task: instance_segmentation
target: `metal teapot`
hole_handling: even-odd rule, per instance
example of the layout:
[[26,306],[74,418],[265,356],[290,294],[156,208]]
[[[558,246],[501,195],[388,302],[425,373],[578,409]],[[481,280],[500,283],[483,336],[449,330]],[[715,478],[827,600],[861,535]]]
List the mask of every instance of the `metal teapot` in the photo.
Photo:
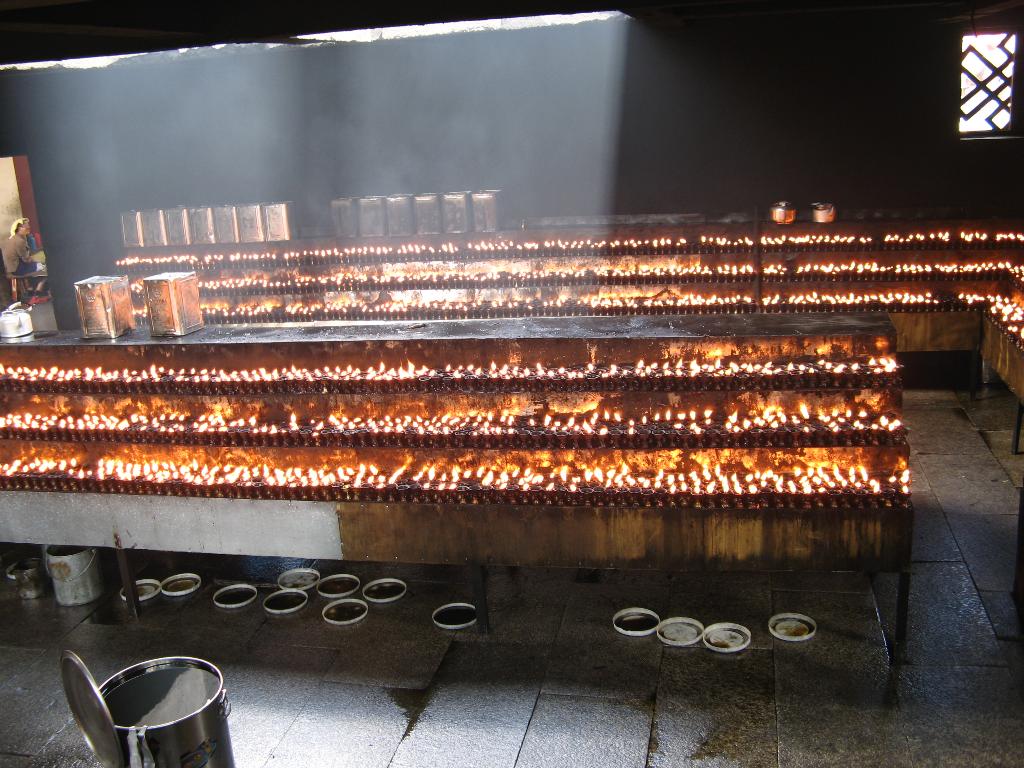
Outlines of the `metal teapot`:
[[29,309],[19,303],[14,303],[0,314],[0,339],[17,339],[32,334],[34,329]]

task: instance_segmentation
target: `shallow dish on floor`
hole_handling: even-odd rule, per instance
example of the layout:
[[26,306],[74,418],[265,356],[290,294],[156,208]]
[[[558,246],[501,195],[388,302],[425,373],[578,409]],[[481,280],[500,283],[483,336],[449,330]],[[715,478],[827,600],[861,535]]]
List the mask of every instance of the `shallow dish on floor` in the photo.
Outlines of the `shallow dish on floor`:
[[170,576],[161,582],[160,590],[166,597],[182,597],[196,592],[200,587],[202,583],[202,579],[198,574],[192,573],[181,573]]
[[477,611],[473,604],[461,602],[455,602],[439,606],[432,614],[432,620],[437,627],[446,630],[461,630],[474,625],[477,621]]
[[660,617],[654,612],[648,609],[640,607],[629,607],[616,612],[612,619],[613,628],[618,632],[624,635],[634,637],[641,637],[654,634],[660,622]]
[[790,642],[802,642],[810,640],[815,636],[817,628],[816,622],[810,617],[800,613],[779,613],[769,619],[768,626],[770,633],[779,640]]
[[749,646],[751,641],[751,631],[742,625],[726,622],[711,624],[705,629],[702,638],[703,643],[708,649],[718,653],[735,653],[743,650]]
[[694,645],[701,641],[705,628],[703,624],[695,619],[688,617],[671,617],[663,620],[657,625],[656,632],[659,640],[666,645],[678,647],[685,647]]
[[213,594],[213,602],[218,608],[237,609],[250,605],[257,598],[257,590],[255,586],[244,583],[239,583],[226,586],[219,589]]
[[295,568],[284,571],[277,578],[277,585],[282,589],[290,589],[311,590],[317,586],[320,580],[320,573],[316,570],[312,568]]
[[334,574],[320,579],[317,585],[317,592],[320,596],[333,599],[344,598],[349,596],[358,591],[361,585],[361,581],[357,576],[350,574]]
[[[140,602],[144,602],[157,596],[161,591],[161,581],[154,579],[140,579],[135,582],[137,595]],[[119,592],[122,601],[126,599],[123,586]]]
[[363,588],[362,593],[364,599],[370,602],[381,604],[397,601],[404,596],[407,590],[407,586],[405,582],[397,578],[385,577],[368,582]]
[[368,615],[368,604],[364,601],[357,598],[344,598],[327,603],[322,610],[322,617],[326,623],[338,626],[350,625],[360,622]]
[[293,613],[301,609],[307,604],[309,596],[307,591],[299,589],[281,589],[270,594],[263,601],[264,610],[268,613],[274,615],[283,615]]

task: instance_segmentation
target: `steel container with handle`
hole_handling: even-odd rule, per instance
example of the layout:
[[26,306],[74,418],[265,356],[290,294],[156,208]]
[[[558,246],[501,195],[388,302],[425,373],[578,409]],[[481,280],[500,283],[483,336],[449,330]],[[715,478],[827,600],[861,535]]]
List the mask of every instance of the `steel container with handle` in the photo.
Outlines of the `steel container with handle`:
[[228,724],[230,709],[222,673],[213,663],[192,657],[168,657],[148,660],[121,670],[98,686],[82,659],[71,651],[64,651],[61,660],[61,670],[65,693],[76,722],[86,741],[104,768],[127,768],[132,765],[147,768],[235,768]]

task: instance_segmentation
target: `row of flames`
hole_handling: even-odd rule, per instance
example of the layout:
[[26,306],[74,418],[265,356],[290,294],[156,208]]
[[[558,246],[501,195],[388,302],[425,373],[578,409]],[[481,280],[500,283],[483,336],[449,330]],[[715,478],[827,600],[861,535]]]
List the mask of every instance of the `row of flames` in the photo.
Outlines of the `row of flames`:
[[461,389],[478,384],[500,384],[505,382],[543,386],[560,383],[585,385],[600,391],[605,384],[614,389],[631,389],[642,382],[665,383],[668,387],[696,380],[735,381],[735,386],[757,388],[757,379],[770,388],[823,387],[843,385],[844,381],[887,380],[898,374],[899,367],[894,358],[862,356],[839,360],[801,360],[756,362],[729,360],[717,357],[707,360],[685,359],[605,365],[549,366],[539,362],[532,366],[492,362],[488,365],[450,365],[440,368],[409,362],[401,366],[386,366],[384,362],[366,368],[347,366],[309,368],[303,367],[236,369],[212,368],[171,368],[155,365],[142,369],[106,369],[100,366],[79,368],[15,366],[0,364],[0,386],[23,385],[28,389],[37,384],[77,385],[108,384],[143,385],[150,384],[203,386],[213,384],[312,384],[323,386],[332,384],[371,385],[379,383],[450,384]]
[[433,462],[414,468],[408,464],[390,468],[367,464],[331,467],[212,464],[166,461],[128,461],[118,458],[101,458],[86,466],[73,459],[35,457],[0,463],[0,480],[43,478],[54,480],[107,481],[145,485],[179,484],[197,486],[320,488],[414,491],[471,492],[478,490],[577,493],[630,491],[693,496],[783,494],[810,496],[820,494],[868,494],[909,495],[910,470],[875,478],[863,466],[844,468],[833,466],[795,466],[784,472],[770,469],[747,472],[730,471],[717,465],[687,472],[636,473],[626,464],[539,467],[485,464],[469,467]]
[[[514,317],[657,315],[752,312],[758,309],[773,312],[800,312],[846,310],[940,311],[966,308],[954,293],[897,291],[832,293],[813,291],[784,295],[777,293],[762,296],[760,303],[748,294],[678,294],[665,291],[654,297],[615,296],[563,297],[552,299],[461,299],[384,298],[364,299],[358,296],[344,296],[325,301],[283,301],[265,298],[254,303],[233,303],[218,299],[202,302],[204,321],[213,324],[230,324],[356,320],[415,320]],[[146,308],[139,307],[134,310],[138,317],[146,316]]]
[[[552,239],[540,241],[517,241],[506,239],[476,241],[461,245],[451,242],[438,245],[408,243],[397,246],[363,246],[343,248],[317,248],[298,251],[273,251],[167,255],[153,256],[131,255],[117,261],[118,266],[163,265],[191,266],[200,268],[257,263],[358,260],[367,257],[409,256],[420,257],[453,257],[465,252],[490,255],[517,254],[599,253],[614,256],[635,254],[646,255],[652,251],[684,253],[688,252],[745,250],[753,248],[755,241],[747,236],[735,237],[703,235],[691,242],[685,238],[569,239]],[[1015,247],[1024,244],[1024,232],[1001,232],[936,230],[928,232],[887,233],[877,240],[871,236],[844,234],[799,234],[761,235],[759,244],[766,249],[786,248],[793,249],[849,248],[936,247],[994,245]]]
[[[655,283],[749,280],[756,274],[753,264],[688,265],[607,267],[568,270],[471,270],[454,268],[417,270],[374,275],[349,270],[320,275],[286,274],[271,278],[265,274],[200,280],[200,289],[205,294],[262,293],[277,294],[341,291],[462,290],[491,287],[519,288],[602,284]],[[761,274],[772,280],[796,279],[837,281],[854,279],[877,280],[888,278],[895,280],[941,279],[1000,279],[1013,273],[1015,265],[1009,261],[958,263],[913,263],[885,264],[874,261],[851,261],[836,263],[790,265],[779,263],[765,265]],[[144,290],[142,280],[135,280],[132,285],[133,292],[141,295]]]
[[320,436],[358,438],[360,443],[371,437],[439,437],[529,437],[560,439],[581,437],[724,436],[754,433],[796,433],[818,438],[867,432],[903,434],[901,421],[890,414],[873,415],[864,409],[819,409],[812,415],[806,404],[800,404],[794,412],[774,405],[751,410],[741,416],[737,409],[726,415],[711,408],[682,411],[669,408],[629,419],[616,411],[542,417],[490,412],[447,413],[434,417],[415,415],[368,417],[334,413],[323,419],[302,419],[293,412],[287,422],[263,422],[255,416],[231,419],[216,411],[193,416],[173,411],[152,416],[136,413],[120,416],[90,411],[75,415],[42,415],[29,412],[0,414],[0,437],[34,439],[94,439],[100,434],[104,439],[135,438],[139,441],[180,436],[198,436],[214,433],[253,440],[266,436],[286,435],[318,442]]

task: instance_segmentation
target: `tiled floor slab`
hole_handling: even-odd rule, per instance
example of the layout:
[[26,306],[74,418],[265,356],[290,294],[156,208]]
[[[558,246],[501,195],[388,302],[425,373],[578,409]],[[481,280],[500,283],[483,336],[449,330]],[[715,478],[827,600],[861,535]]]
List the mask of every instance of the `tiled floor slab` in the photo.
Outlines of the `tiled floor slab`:
[[710,654],[701,648],[672,648],[665,651],[656,703],[649,768],[710,768],[714,766],[739,765],[748,768],[774,768],[777,764],[776,714],[774,688],[774,662],[770,651],[749,650],[735,655]]
[[650,743],[652,714],[650,704],[641,705],[570,696],[542,695],[538,701],[515,768],[589,768],[594,765],[603,768],[644,768]]
[[515,764],[537,700],[546,664],[546,652],[534,645],[490,645],[453,643],[430,689],[428,701],[396,752],[391,765],[395,768],[455,768],[459,766],[473,766],[477,768],[512,768]]
[[978,589],[989,591],[1008,591],[1012,586],[1015,572],[1016,554],[1016,542],[1018,519],[1016,514],[972,515],[947,515],[947,519]]
[[903,411],[925,408],[954,408],[961,405],[956,393],[951,390],[935,389],[908,389],[903,391]]
[[246,766],[263,766],[319,687],[336,654],[334,650],[315,648],[301,648],[255,644],[240,652],[235,660],[221,666],[232,706],[230,724],[235,757],[238,764]]
[[910,593],[908,639],[905,661],[917,665],[1001,665],[1005,663],[987,614],[966,566],[960,563],[920,563],[913,566]]
[[945,408],[908,409],[904,411],[903,420],[907,427],[910,442],[914,450],[920,454],[988,454],[988,448],[962,408]]
[[914,526],[912,552],[912,560],[929,562],[940,561],[962,561],[962,555],[950,528],[944,512],[933,494],[928,491],[912,493],[914,512]]
[[899,722],[909,743],[915,766],[955,765],[974,766],[1019,766],[1024,748],[1024,701],[1005,669],[977,667],[938,668],[908,666],[901,671],[899,689]]
[[997,638],[1008,640],[1024,640],[1024,624],[1011,593],[1007,591],[981,591],[980,595]]
[[1018,495],[1002,467],[991,454],[981,455],[967,454],[958,456],[921,454],[920,460],[931,488],[947,516],[970,514],[1003,514],[1017,509]]
[[408,726],[409,717],[387,689],[324,682],[309,690],[304,706],[265,763],[268,768],[387,768]]

